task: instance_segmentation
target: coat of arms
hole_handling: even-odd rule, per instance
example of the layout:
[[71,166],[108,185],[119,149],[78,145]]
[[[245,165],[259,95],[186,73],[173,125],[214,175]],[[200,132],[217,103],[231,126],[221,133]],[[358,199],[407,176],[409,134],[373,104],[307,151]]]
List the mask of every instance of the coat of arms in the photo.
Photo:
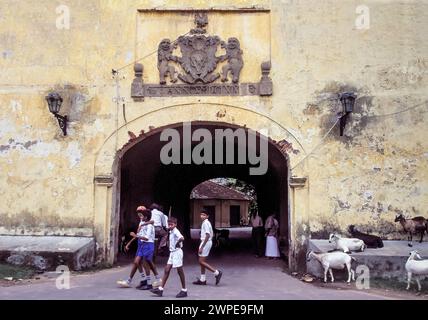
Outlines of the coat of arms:
[[[160,84],[166,84],[165,77],[169,75],[171,82],[176,83],[175,71],[175,67],[169,63],[170,61],[179,63],[184,71],[184,73],[177,76],[182,82],[190,84],[200,83],[207,84],[215,81],[220,78],[220,74],[214,72],[219,62],[229,61],[223,68],[221,77],[223,82],[227,82],[229,73],[232,73],[232,81],[235,83],[239,82],[239,75],[243,65],[242,52],[238,38],[232,38],[226,43],[217,36],[207,36],[205,28],[208,23],[208,18],[206,13],[198,13],[195,17],[196,28],[190,31],[191,35],[179,37],[173,45],[169,39],[164,39],[159,46],[158,57],[158,67],[160,75]],[[226,50],[226,54],[221,56],[216,56],[217,50],[219,46]],[[179,45],[182,55],[181,57],[173,56],[172,52],[178,47]]]
[[[208,15],[204,12],[195,14],[195,28],[185,35],[181,36],[175,41],[168,39],[163,39],[158,46],[158,65],[160,86],[143,84],[142,77],[143,66],[138,63],[135,67],[135,78],[132,87],[132,96],[136,99],[141,99],[145,96],[171,96],[194,95],[257,95],[266,96],[272,94],[272,83],[269,77],[270,63],[262,63],[262,77],[260,83],[253,83],[239,84],[240,74],[244,66],[243,57],[240,42],[235,36],[223,41],[217,36],[207,35]],[[220,48],[225,54],[217,55]],[[173,54],[179,49],[181,56]],[[219,78],[223,84],[215,83]],[[221,70],[216,70],[222,62]],[[167,85],[168,79],[173,85]],[[182,84],[176,83],[180,80]]]

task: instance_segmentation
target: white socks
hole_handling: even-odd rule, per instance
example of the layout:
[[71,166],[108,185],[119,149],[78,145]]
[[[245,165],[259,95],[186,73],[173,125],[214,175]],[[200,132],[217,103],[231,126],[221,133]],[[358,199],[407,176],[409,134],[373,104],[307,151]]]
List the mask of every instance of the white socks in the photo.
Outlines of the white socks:
[[161,291],[165,290],[164,289],[164,288],[160,286],[157,288]]
[[204,274],[202,275],[201,273],[200,280],[201,281],[203,282],[206,281],[206,275]]
[[150,285],[151,283],[151,277],[150,276],[146,276],[145,279],[147,281],[147,285]]
[[181,291],[186,292],[187,292],[187,288],[182,288]]
[[219,275],[219,271],[217,269],[214,273],[215,276],[218,276]]

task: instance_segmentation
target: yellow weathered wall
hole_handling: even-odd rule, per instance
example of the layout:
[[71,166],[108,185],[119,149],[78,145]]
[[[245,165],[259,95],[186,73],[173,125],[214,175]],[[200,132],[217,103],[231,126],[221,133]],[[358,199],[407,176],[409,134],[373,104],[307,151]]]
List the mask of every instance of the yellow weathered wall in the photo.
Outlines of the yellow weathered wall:
[[[0,69],[0,173],[0,234],[63,234],[108,237],[106,210],[110,210],[113,199],[94,185],[94,175],[111,175],[115,151],[128,141],[127,133],[187,120],[225,121],[257,129],[270,127],[272,139],[286,139],[302,152],[290,156],[292,175],[309,177],[306,186],[294,191],[291,204],[293,242],[300,243],[312,232],[312,236],[324,236],[332,230],[343,231],[352,222],[388,237],[397,237],[398,226],[392,223],[396,212],[428,217],[427,204],[428,147],[425,130],[428,93],[428,1],[365,1],[371,12],[371,29],[359,30],[355,27],[356,9],[361,3],[353,0],[213,1],[150,1],[120,0],[19,1],[3,0],[0,5]],[[260,78],[260,62],[271,59],[274,94],[271,98],[249,97],[204,97],[148,98],[143,102],[133,102],[130,96],[130,86],[133,78],[132,61],[156,50],[160,40],[165,37],[173,39],[193,27],[193,14],[189,12],[137,12],[138,9],[162,8],[207,9],[213,7],[226,10],[210,14],[208,31],[225,39],[233,35],[240,39],[244,55],[243,81],[257,82]],[[339,137],[337,128],[319,145],[318,149],[301,163],[302,159],[315,148],[334,123],[340,107],[335,95],[343,89],[354,89],[359,98],[344,137]],[[70,116],[69,135],[63,138],[53,116],[48,112],[44,97],[51,90],[58,90],[65,99],[62,112]],[[120,73],[120,93],[126,100],[127,127],[113,100],[117,92],[110,69],[127,65]],[[58,15],[54,9],[62,3],[70,7],[71,25],[69,30],[59,30],[54,26]],[[145,65],[144,82],[157,83],[156,54],[140,62]],[[233,9],[253,7],[270,9],[270,12],[236,13]],[[381,116],[418,105],[422,106],[397,115]]]

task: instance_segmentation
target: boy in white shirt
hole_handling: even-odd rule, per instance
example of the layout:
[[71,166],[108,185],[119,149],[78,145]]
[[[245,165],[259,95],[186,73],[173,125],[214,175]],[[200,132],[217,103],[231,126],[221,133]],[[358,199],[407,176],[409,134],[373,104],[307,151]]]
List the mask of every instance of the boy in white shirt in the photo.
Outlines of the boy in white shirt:
[[[150,269],[155,276],[156,280],[159,280],[159,276],[156,267],[153,262],[154,249],[155,231],[153,224],[148,224],[143,224],[138,234],[132,233],[131,232],[131,236],[139,239],[137,240],[142,242],[141,249],[141,256],[146,275],[145,280],[146,283],[137,289],[144,290],[149,290],[153,288],[150,275]],[[150,210],[142,210],[143,222],[149,222],[152,215]]]
[[[134,261],[131,270],[129,278],[126,280],[121,280],[116,283],[123,288],[131,288],[131,283],[135,274],[138,269],[140,273],[142,280],[137,288],[140,288],[146,285],[146,276],[143,271],[141,263],[142,259],[142,242],[135,237],[135,233],[132,232],[131,235],[134,238],[126,245],[125,250],[128,251],[131,243],[137,239],[138,243],[138,247]],[[145,223],[143,213],[147,209],[143,206],[137,207],[137,214],[140,220],[138,229],[136,233],[140,233]]]
[[183,267],[183,256],[182,245],[184,238],[180,232],[177,228],[177,218],[171,217],[168,222],[169,230],[169,245],[170,255],[166,266],[162,280],[162,285],[155,289],[152,289],[151,292],[162,298],[165,286],[172,268],[176,268],[181,282],[182,288],[180,292],[176,295],[176,298],[182,298],[187,297],[187,291],[185,283],[185,277]]
[[168,222],[168,217],[162,212],[162,208],[159,204],[154,203],[150,206],[150,210],[152,211],[152,217],[150,222],[154,224],[156,237],[159,239],[158,249],[159,249],[161,254],[164,249],[167,250],[167,242],[168,234],[167,230]]
[[195,285],[206,285],[206,277],[205,273],[207,269],[212,272],[213,272],[216,280],[216,285],[219,284],[223,273],[209,265],[206,260],[209,255],[212,245],[213,231],[212,226],[209,220],[209,215],[207,211],[202,210],[200,215],[202,222],[200,239],[201,237],[201,243],[198,250],[199,259],[199,263],[201,268],[201,274],[200,279],[192,283]]

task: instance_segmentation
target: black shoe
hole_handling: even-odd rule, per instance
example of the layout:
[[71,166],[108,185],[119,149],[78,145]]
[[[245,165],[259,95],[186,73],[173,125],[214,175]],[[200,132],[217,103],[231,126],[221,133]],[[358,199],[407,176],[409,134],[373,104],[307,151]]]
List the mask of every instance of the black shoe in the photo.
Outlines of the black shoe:
[[140,289],[145,286],[147,285],[147,280],[142,280],[138,286],[136,286],[136,289]]
[[199,279],[195,281],[192,283],[195,285],[206,285],[206,281],[202,281]]
[[187,295],[187,290],[186,292],[181,290],[176,296],[176,298],[185,298],[189,295]]
[[216,281],[216,283],[214,284],[218,285],[219,284],[223,273],[221,272],[223,271],[219,271],[219,273],[216,277],[215,275]]
[[152,293],[160,297],[164,296],[163,295],[163,290],[161,290],[157,288],[155,289],[150,290],[151,292]]
[[153,286],[151,285],[146,285],[141,287],[140,286],[139,290],[152,290],[153,288]]

